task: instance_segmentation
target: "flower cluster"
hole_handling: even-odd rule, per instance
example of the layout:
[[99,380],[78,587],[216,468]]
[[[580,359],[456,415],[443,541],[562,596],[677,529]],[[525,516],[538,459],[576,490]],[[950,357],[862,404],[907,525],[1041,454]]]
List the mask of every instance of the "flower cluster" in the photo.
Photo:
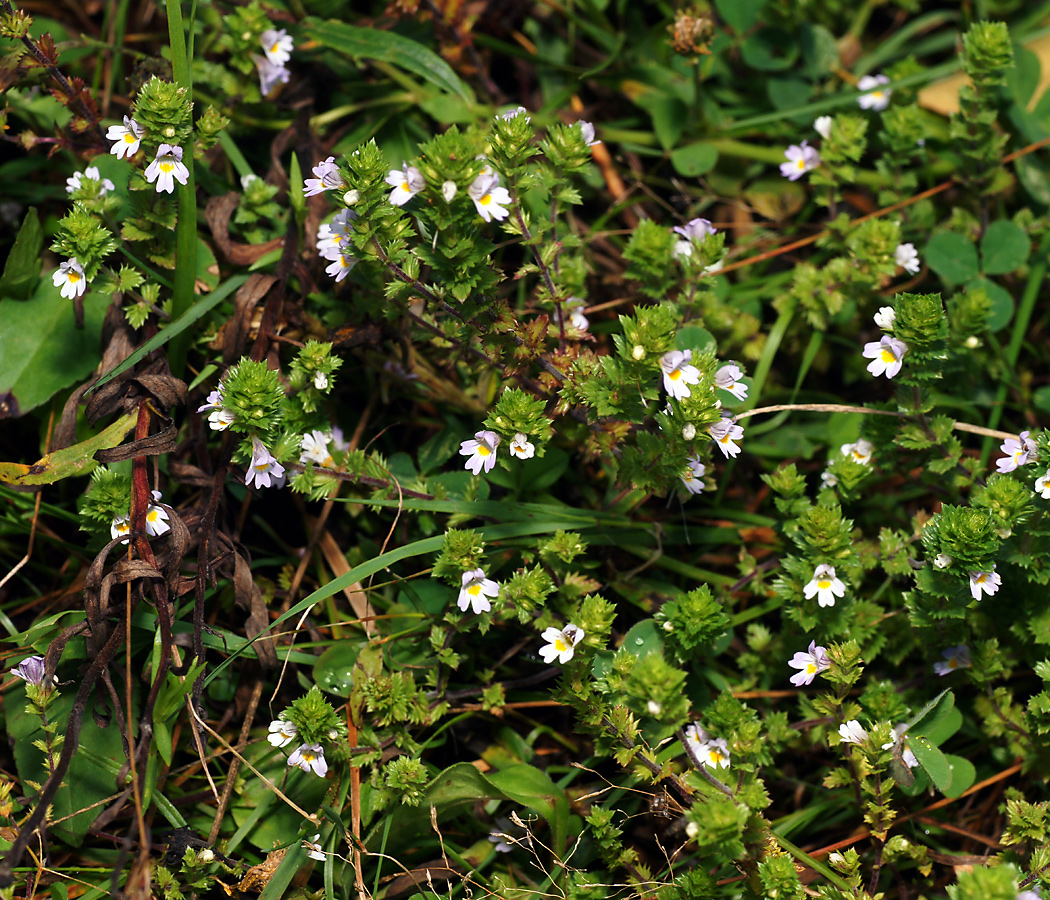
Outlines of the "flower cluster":
[[267,29],[260,37],[264,55],[253,55],[252,58],[255,63],[260,83],[260,92],[264,98],[268,96],[278,84],[287,84],[290,78],[290,73],[285,64],[289,61],[294,44],[293,40],[284,29]]
[[[162,496],[161,491],[153,490],[151,495],[153,502],[148,506],[145,521],[146,534],[151,537],[161,536],[170,530],[169,517],[167,510],[160,503]],[[112,540],[129,539],[131,525],[130,514],[116,517],[112,520],[110,529]]]
[[101,177],[98,167],[89,166],[82,172],[77,172],[66,180],[66,192],[71,195],[90,186],[92,182],[96,183],[95,195],[100,197],[115,189],[115,185],[110,179]]
[[350,241],[351,223],[357,218],[357,214],[348,208],[336,214],[331,223],[322,224],[318,231],[316,247],[320,256],[331,263],[326,269],[326,273],[334,277],[337,283],[343,280],[358,260],[350,254]]
[[724,738],[715,738],[706,731],[700,723],[696,722],[686,727],[685,732],[688,749],[692,758],[700,764],[712,769],[725,768],[730,767],[730,754],[727,742]]

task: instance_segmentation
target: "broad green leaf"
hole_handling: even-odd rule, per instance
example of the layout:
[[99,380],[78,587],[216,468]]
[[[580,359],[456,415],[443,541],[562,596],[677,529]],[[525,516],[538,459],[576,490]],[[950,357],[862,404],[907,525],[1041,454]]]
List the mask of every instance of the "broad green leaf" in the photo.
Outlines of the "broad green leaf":
[[1002,274],[1015,271],[1025,263],[1031,250],[1030,238],[1020,226],[1009,220],[1000,220],[992,223],[984,233],[981,242],[982,269],[985,274]]
[[1013,164],[1020,183],[1032,200],[1042,207],[1050,207],[1050,179],[1047,175],[1045,168],[1030,156],[1024,156],[1016,159]]
[[945,794],[951,789],[952,779],[952,768],[942,752],[925,737],[921,735],[909,736],[908,744],[922,768],[929,776],[935,787]]
[[377,29],[354,26],[335,20],[323,21],[308,17],[305,30],[308,37],[326,47],[356,58],[377,60],[392,63],[423,78],[439,89],[457,95],[469,104],[474,102],[473,94],[444,60],[422,44],[396,33]]
[[956,708],[952,707],[942,714],[939,709],[936,715],[927,718],[914,729],[914,733],[924,736],[933,744],[939,747],[960,729],[963,721],[961,712]]
[[753,68],[763,72],[772,72],[786,70],[792,66],[798,58],[799,50],[792,35],[777,28],[764,27],[748,36],[741,45],[741,54],[745,63]]
[[313,677],[316,684],[325,692],[345,698],[349,697],[353,684],[353,669],[364,642],[345,639],[335,643],[322,653],[313,669]]
[[64,478],[87,474],[94,470],[98,464],[93,457],[96,450],[116,448],[123,440],[125,435],[134,427],[138,413],[134,412],[123,416],[99,434],[83,442],[47,455],[32,465],[0,462],[0,482],[16,485],[34,485],[51,484]]
[[717,346],[716,338],[706,329],[699,326],[689,325],[678,330],[675,343],[677,349],[682,350],[688,349],[696,353],[700,353],[711,347]]
[[930,268],[949,284],[959,284],[969,281],[979,274],[979,266],[976,248],[973,243],[961,235],[950,231],[934,235],[928,242],[923,256]]
[[1050,386],[1044,386],[1034,391],[1032,395],[1032,402],[1035,407],[1046,412],[1050,412]]
[[[117,777],[125,761],[119,728],[114,721],[107,729],[99,728],[94,719],[94,712],[98,712],[93,695],[84,713],[77,751],[73,756],[65,783],[57,792],[54,803],[54,824],[50,830],[62,840],[74,846],[80,846],[89,827],[104,807],[93,805],[118,792]],[[25,687],[20,682],[6,694],[5,712],[8,736],[12,743],[15,761],[21,781],[31,780],[43,784],[47,777],[44,754],[32,742],[45,739],[39,717],[26,712]],[[65,733],[75,695],[70,689],[53,701],[49,711],[49,718],[58,725],[58,734]]]
[[663,646],[663,639],[662,630],[657,628],[655,620],[650,618],[640,621],[631,628],[625,636],[621,648],[642,657],[654,652],[661,653]]
[[59,391],[89,376],[101,358],[100,338],[108,297],[89,294],[84,298],[85,318],[84,329],[76,328],[72,301],[62,297],[47,275],[37,286],[30,300],[0,299],[0,395],[12,392],[18,405],[18,414],[22,415],[46,402]]
[[13,246],[7,258],[0,281],[0,298],[8,298],[20,300],[28,299],[36,287],[41,272],[41,252],[43,244],[43,235],[36,207],[30,207],[26,215]]
[[959,797],[974,784],[976,777],[976,771],[974,765],[965,758],[950,754],[945,754],[945,758],[951,768],[952,777],[949,789],[943,792],[949,797]]
[[722,20],[726,22],[735,33],[741,35],[755,26],[761,11],[765,4],[766,0],[715,0],[715,6]]
[[680,99],[660,93],[653,92],[641,98],[641,105],[648,110],[652,118],[654,132],[660,144],[666,151],[674,147],[682,133],[689,116],[689,109]]
[[687,177],[694,177],[704,174],[714,168],[718,158],[718,151],[714,146],[708,143],[695,143],[678,148],[671,153],[671,163],[680,175]]
[[564,791],[557,786],[546,773],[530,765],[520,764],[489,774],[486,779],[513,801],[540,813],[551,825],[554,851],[560,854],[565,845],[568,824],[569,808]]
[[806,22],[802,24],[799,33],[799,41],[805,73],[814,80],[818,79],[829,73],[840,64],[840,55],[835,37],[826,27]]
[[955,707],[955,695],[949,690],[944,690],[935,697],[914,716],[908,724],[908,734],[928,734],[927,728],[935,725]]

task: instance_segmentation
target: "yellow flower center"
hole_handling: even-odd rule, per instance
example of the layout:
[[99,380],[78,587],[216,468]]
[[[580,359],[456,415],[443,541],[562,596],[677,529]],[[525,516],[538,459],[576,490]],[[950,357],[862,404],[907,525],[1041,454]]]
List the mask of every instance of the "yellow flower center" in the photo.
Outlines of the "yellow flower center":
[[124,142],[128,144],[134,144],[137,140],[136,136],[129,130],[123,137]]
[[887,348],[883,348],[880,354],[881,360],[886,364],[890,364],[896,361],[898,359],[891,350]]
[[678,368],[674,368],[669,374],[668,372],[668,377],[673,381],[677,381],[681,376],[681,372]]
[[721,763],[724,758],[723,754],[719,750],[715,749],[711,749],[709,752],[711,761],[717,765]]
[[806,670],[807,674],[817,674],[817,666],[812,662],[806,665]]
[[271,47],[271,53],[275,52],[279,49],[280,45],[280,41],[276,41]]
[[467,587],[467,591],[471,596],[475,597],[479,595],[481,589],[479,584],[476,581]]
[[307,762],[311,762],[316,759],[316,755],[311,751],[304,751],[302,754],[302,759]]
[[74,270],[69,270],[67,273],[67,279],[70,283],[75,284],[80,280],[81,276]]
[[805,171],[806,166],[805,159],[800,157],[796,163],[796,167],[801,171]]
[[477,450],[477,452],[480,456],[485,457],[491,454],[491,451],[487,445],[483,443],[479,443]]
[[974,580],[976,584],[980,585],[986,581],[988,577],[986,573],[980,573]]
[[567,644],[562,637],[557,637],[554,642],[555,649],[559,652],[563,652],[569,648]]
[[410,186],[408,180],[402,182],[401,189],[406,192],[410,192]]
[[160,509],[152,508],[147,511],[146,519],[150,524],[154,524],[160,520]]
[[478,202],[482,205],[485,206],[489,205],[492,201],[491,193],[487,193],[480,198]]
[[829,589],[831,585],[831,581],[826,579],[818,580],[818,589],[823,590]]
[[161,171],[167,174],[173,171],[175,167],[173,162],[169,159],[166,159],[158,164]]
[[947,665],[949,669],[953,669],[958,667],[958,659],[955,657],[953,657],[948,660]]

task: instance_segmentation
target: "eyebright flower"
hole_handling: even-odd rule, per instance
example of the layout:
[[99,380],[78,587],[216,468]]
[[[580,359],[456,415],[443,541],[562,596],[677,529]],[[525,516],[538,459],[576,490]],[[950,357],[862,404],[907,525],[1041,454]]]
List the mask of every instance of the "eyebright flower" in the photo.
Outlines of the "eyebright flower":
[[535,447],[532,443],[528,441],[528,436],[520,432],[516,433],[509,446],[509,451],[511,455],[523,460],[533,458],[535,454]]
[[309,197],[322,193],[326,191],[343,187],[344,183],[335,162],[334,156],[331,156],[312,168],[315,177],[304,179],[304,196]]
[[700,383],[700,374],[698,369],[690,363],[692,355],[690,350],[681,351],[677,350],[672,350],[663,354],[660,359],[660,367],[663,373],[663,382],[665,389],[670,396],[679,400],[690,397],[692,392],[687,385]]
[[845,586],[841,580],[837,578],[835,568],[826,564],[820,564],[815,568],[813,578],[804,588],[804,596],[809,600],[816,594],[819,606],[828,607],[835,605],[835,598],[844,596]]
[[463,572],[461,580],[461,588],[457,601],[457,605],[463,612],[470,606],[475,614],[489,611],[492,607],[488,597],[496,598],[499,593],[499,587],[497,583],[485,577],[485,572],[480,568]]
[[713,769],[730,767],[730,756],[727,743],[724,738],[714,738],[696,722],[686,727],[685,732],[688,746],[694,756],[701,764]]
[[490,431],[483,430],[475,433],[474,439],[461,442],[460,455],[469,456],[464,467],[475,475],[479,475],[482,467],[487,474],[494,467],[496,460],[496,450],[501,440],[498,434]]
[[119,538],[128,537],[130,534],[130,515],[115,517],[111,522],[111,539],[115,540]]
[[279,84],[286,84],[290,81],[291,71],[283,65],[275,63],[264,56],[253,55],[252,59],[255,64],[259,81],[261,97],[267,98]]
[[144,175],[149,184],[156,181],[156,188],[157,192],[173,193],[176,179],[181,185],[186,185],[189,177],[189,170],[183,162],[183,150],[181,146],[166,144],[161,144],[158,149],[157,156],[145,170]]
[[40,687],[44,681],[45,673],[45,660],[43,656],[36,655],[27,658],[20,663],[14,668],[10,670],[12,674],[23,680],[24,682]]
[[324,861],[326,857],[322,847],[318,842],[320,838],[320,833],[315,833],[312,838],[303,840],[302,844],[303,848],[307,850],[307,857],[320,861]]
[[743,371],[734,363],[729,363],[717,369],[714,379],[714,386],[730,393],[739,400],[746,400],[748,393],[748,387],[739,380],[743,377]]
[[842,454],[850,457],[856,462],[862,465],[870,465],[873,451],[873,445],[868,441],[864,439],[860,439],[854,443],[849,443],[841,445],[841,450]]
[[231,411],[224,408],[218,408],[212,410],[208,417],[209,425],[209,429],[217,431],[223,431],[230,427],[234,420],[235,414]]
[[386,183],[394,188],[389,197],[389,202],[396,206],[403,206],[414,196],[425,188],[425,181],[421,172],[415,167],[404,163],[401,170],[395,169],[390,170],[385,180]]
[[736,442],[742,439],[744,435],[743,427],[734,423],[731,416],[723,416],[720,422],[711,425],[708,429],[708,433],[726,458],[739,456],[740,448]]
[[688,492],[694,495],[703,491],[705,484],[701,479],[705,474],[705,465],[701,463],[698,456],[688,457],[685,472],[679,477]]
[[333,248],[328,248],[324,253],[324,258],[331,260],[330,264],[326,267],[326,274],[334,277],[337,283],[343,280],[358,261],[355,257],[349,255],[349,245],[341,241]]
[[80,189],[83,183],[82,178],[99,182],[99,186],[97,196],[101,197],[110,191],[115,189],[114,183],[107,178],[102,178],[98,167],[87,167],[83,173],[77,172],[67,180],[66,185],[67,194],[71,194]]
[[61,287],[61,296],[68,299],[72,299],[81,296],[85,293],[87,283],[84,274],[84,270],[75,257],[60,264],[59,269],[54,272],[52,276],[54,286]]
[[887,76],[879,74],[873,76],[869,75],[861,77],[857,84],[858,90],[869,91],[858,98],[858,103],[861,108],[876,111],[883,111],[888,107],[892,91],[886,89],[881,86],[887,84],[891,81]]
[[941,654],[945,661],[934,663],[933,668],[936,674],[943,677],[958,669],[971,667],[972,662],[968,645],[958,645],[944,649]]
[[285,469],[262,443],[258,438],[253,436],[252,440],[253,448],[252,456],[245,479],[245,484],[250,487],[253,483],[257,488],[276,487],[282,486]]
[[902,761],[909,769],[917,767],[919,763],[912,750],[908,747],[904,737],[908,729],[907,724],[901,723],[893,727],[893,739],[889,742],[881,746],[885,750],[892,749],[899,744],[903,745],[901,757]]
[[1017,893],[1015,900],[1042,900],[1038,887],[1036,889],[1021,891]]
[[997,470],[1001,473],[1007,473],[1014,470],[1020,466],[1025,465],[1037,456],[1038,449],[1036,443],[1029,438],[1030,431],[1024,431],[1019,434],[1019,439],[1008,438],[1001,444],[1000,449],[1006,456],[996,461]]
[[570,297],[559,307],[555,306],[551,319],[557,324],[563,311],[568,314],[567,324],[579,331],[586,332],[589,326],[589,321],[583,313],[585,303],[582,299],[575,297]]
[[867,370],[874,376],[885,374],[888,379],[893,378],[901,369],[903,356],[907,353],[907,345],[902,341],[885,334],[879,342],[869,342],[865,344],[862,355],[873,360],[867,365]]
[[982,591],[990,596],[995,594],[1001,585],[1001,577],[995,571],[995,565],[993,565],[990,572],[971,572],[969,576],[970,580],[969,588],[972,596],[975,601],[981,600]]
[[580,127],[584,141],[588,147],[594,146],[602,142],[595,137],[595,130],[593,124],[584,120],[579,120],[578,123]]
[[207,410],[211,410],[221,408],[223,401],[223,397],[221,391],[217,389],[210,392],[206,399],[205,403],[197,409],[198,414]]
[[917,274],[921,267],[917,251],[913,244],[909,243],[902,243],[895,249],[895,262],[906,271],[911,274]]
[[836,486],[838,482],[837,476],[827,469],[821,473],[822,487],[831,488]]
[[474,202],[477,212],[486,222],[490,222],[494,219],[501,221],[509,216],[509,210],[504,207],[512,202],[510,195],[506,188],[500,187],[498,174],[482,172],[474,181],[468,189],[468,194]]
[[832,117],[824,115],[817,118],[814,122],[813,128],[825,139],[829,139],[833,123]]
[[330,460],[327,439],[324,433],[319,430],[313,430],[301,437],[301,448],[300,463],[313,462],[323,466],[326,461]]
[[699,240],[709,235],[715,234],[716,230],[709,220],[702,218],[694,218],[683,226],[674,226],[674,232],[682,236],[683,240],[677,241],[674,251],[675,255],[690,256],[692,252],[692,240]]
[[585,635],[582,629],[570,623],[561,629],[551,626],[542,633],[541,639],[547,642],[545,646],[541,647],[539,652],[545,663],[552,664],[556,657],[561,665],[570,661],[574,654],[575,647]]
[[1035,491],[1039,493],[1043,499],[1050,499],[1050,468],[1044,474],[1036,479],[1034,486]]
[[170,528],[168,512],[158,503],[162,497],[161,491],[153,490],[151,495],[154,502],[147,509],[145,520],[146,533],[150,536],[159,536],[168,532]]
[[[506,121],[509,121],[515,118],[519,115],[526,113],[525,107],[519,106],[514,109],[508,110],[496,116]],[[524,120],[527,122],[531,122],[531,118],[526,115]]]
[[817,646],[814,641],[809,644],[808,651],[797,651],[792,659],[788,661],[788,666],[801,670],[791,676],[790,682],[796,686],[810,685],[817,674],[830,668],[830,662],[827,656],[826,648]]
[[798,180],[803,175],[819,166],[821,162],[819,152],[805,141],[798,145],[790,145],[785,152],[786,162],[780,164],[781,175],[792,181]]
[[272,746],[279,748],[286,746],[296,739],[298,732],[296,725],[288,721],[278,719],[272,721],[268,728],[269,733],[267,739]]
[[858,720],[853,719],[839,726],[838,732],[842,742],[860,744],[867,740],[868,734],[865,729],[861,726]]
[[313,381],[315,389],[322,391],[327,391],[329,384],[329,380],[326,374],[320,370],[314,373]]
[[933,561],[934,566],[939,569],[944,569],[949,567],[952,562],[952,558],[948,555],[940,552]]
[[267,59],[272,64],[282,66],[289,61],[294,44],[293,39],[287,33],[285,29],[267,29],[261,34],[260,41]]
[[886,306],[880,308],[873,318],[876,325],[881,329],[885,331],[892,331],[895,320],[895,310],[891,306]]
[[287,761],[288,766],[297,766],[304,772],[312,771],[321,778],[326,776],[328,769],[328,765],[325,759],[322,747],[318,744],[307,744],[303,743],[291,755]]
[[144,131],[142,127],[131,117],[123,116],[123,125],[113,125],[109,127],[106,136],[108,140],[114,142],[109,152],[121,159],[134,155],[139,148]]

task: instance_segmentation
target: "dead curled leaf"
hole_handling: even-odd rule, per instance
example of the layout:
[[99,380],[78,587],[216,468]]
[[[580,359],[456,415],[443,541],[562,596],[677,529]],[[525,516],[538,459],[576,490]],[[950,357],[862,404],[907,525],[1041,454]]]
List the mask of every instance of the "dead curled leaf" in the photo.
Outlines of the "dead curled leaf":
[[234,191],[219,197],[214,197],[208,202],[205,212],[205,216],[213,235],[216,244],[228,261],[236,265],[250,265],[266,254],[282,246],[284,237],[276,238],[263,244],[245,244],[233,242],[229,234],[229,219],[239,203],[240,195]]

